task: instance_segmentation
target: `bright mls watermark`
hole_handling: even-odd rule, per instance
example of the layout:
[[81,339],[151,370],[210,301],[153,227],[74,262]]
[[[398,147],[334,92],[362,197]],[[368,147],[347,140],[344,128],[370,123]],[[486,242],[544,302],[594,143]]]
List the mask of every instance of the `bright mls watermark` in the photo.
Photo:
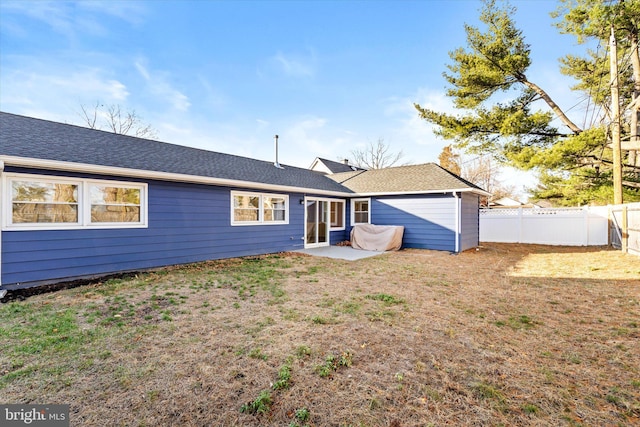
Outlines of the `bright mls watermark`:
[[0,405],[0,426],[4,427],[23,426],[50,427],[69,427],[69,404],[48,405],[12,404]]

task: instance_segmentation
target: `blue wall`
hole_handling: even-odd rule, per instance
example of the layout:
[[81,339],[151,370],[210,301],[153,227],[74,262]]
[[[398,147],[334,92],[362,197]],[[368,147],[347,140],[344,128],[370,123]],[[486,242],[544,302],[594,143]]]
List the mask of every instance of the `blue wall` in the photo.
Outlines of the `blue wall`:
[[[143,181],[148,183],[148,228],[15,231],[4,231],[2,235],[2,286],[11,289],[16,284],[33,284],[156,267],[207,260],[277,252],[303,248],[304,223],[304,206],[297,202],[305,195],[298,193],[276,193],[289,195],[289,224],[273,225],[230,226],[230,188],[213,186],[156,181]],[[61,173],[56,175],[104,179],[109,177]],[[18,172],[42,174],[42,171],[12,170]],[[116,178],[121,181],[137,181],[120,178]]]
[[448,195],[425,195],[382,197],[372,199],[372,210],[371,223],[378,225],[401,225],[405,226],[403,241],[403,247],[455,251],[456,226],[455,217],[455,198],[450,194]]
[[[127,179],[118,176],[117,181],[148,182],[148,228],[9,231],[2,231],[2,286],[9,289],[17,287],[193,262],[301,249],[304,245],[304,206],[299,203],[305,193],[276,193],[289,195],[289,224],[271,225],[230,226],[230,190],[255,191],[246,189],[170,182]],[[456,204],[458,199],[448,195],[431,195],[395,196],[372,198],[372,223],[379,225],[405,225],[403,247],[455,251]],[[478,196],[463,195],[461,206],[461,251],[478,245]],[[334,244],[349,239],[351,227],[347,225],[345,231],[331,231],[329,243]],[[104,176],[55,172],[45,172],[50,175],[99,179],[110,179]],[[43,171],[12,168],[7,168],[6,172],[17,172],[44,175]],[[346,224],[350,224],[350,201],[346,200]]]
[[337,231],[331,231],[330,234],[330,244],[332,245],[336,245],[336,244],[350,239],[349,238],[345,227],[345,230]]
[[463,193],[461,201],[461,226],[460,247],[460,251],[463,251],[477,247],[479,244],[479,196],[474,194],[467,193]]

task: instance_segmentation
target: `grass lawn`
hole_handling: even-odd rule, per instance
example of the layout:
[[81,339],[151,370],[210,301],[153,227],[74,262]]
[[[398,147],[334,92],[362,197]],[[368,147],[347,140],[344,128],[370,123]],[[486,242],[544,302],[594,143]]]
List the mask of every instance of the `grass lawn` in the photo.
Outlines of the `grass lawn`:
[[70,404],[72,426],[420,426],[467,425],[606,426],[640,425],[640,258],[601,248],[578,248],[529,245],[485,244],[480,250],[454,255],[438,251],[406,250],[352,262],[289,253],[202,263],[172,268],[36,296],[0,305],[0,401],[4,403]]

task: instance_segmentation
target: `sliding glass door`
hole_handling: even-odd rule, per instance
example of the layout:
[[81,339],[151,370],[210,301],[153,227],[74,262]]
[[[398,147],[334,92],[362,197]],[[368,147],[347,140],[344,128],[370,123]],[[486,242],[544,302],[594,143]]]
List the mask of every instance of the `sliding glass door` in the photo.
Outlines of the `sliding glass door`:
[[329,245],[329,233],[330,229],[329,224],[329,201],[307,198],[305,199],[306,211],[305,215],[306,219],[305,248],[327,246]]

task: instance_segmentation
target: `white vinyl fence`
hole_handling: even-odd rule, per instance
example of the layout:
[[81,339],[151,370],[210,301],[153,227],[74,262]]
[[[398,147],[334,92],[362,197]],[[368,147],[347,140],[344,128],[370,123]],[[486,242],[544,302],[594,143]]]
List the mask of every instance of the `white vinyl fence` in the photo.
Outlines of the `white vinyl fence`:
[[610,240],[613,247],[620,249],[624,252],[636,255],[640,255],[640,203],[632,203],[630,204],[611,206],[610,213],[611,225]]
[[537,244],[578,246],[609,245],[609,207],[585,207],[581,208],[544,208],[480,209],[480,242],[522,243]]

